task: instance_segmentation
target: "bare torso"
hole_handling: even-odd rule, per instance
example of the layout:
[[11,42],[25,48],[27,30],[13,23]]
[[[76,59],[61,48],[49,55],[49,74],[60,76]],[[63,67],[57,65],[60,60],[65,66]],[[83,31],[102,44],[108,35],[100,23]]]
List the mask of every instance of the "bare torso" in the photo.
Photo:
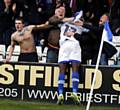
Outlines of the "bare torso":
[[31,29],[27,27],[23,28],[24,29],[20,32],[16,31],[12,36],[13,37],[13,41],[18,43],[20,46],[20,52],[23,53],[29,53],[36,52],[36,49],[34,41],[34,37],[31,33]]

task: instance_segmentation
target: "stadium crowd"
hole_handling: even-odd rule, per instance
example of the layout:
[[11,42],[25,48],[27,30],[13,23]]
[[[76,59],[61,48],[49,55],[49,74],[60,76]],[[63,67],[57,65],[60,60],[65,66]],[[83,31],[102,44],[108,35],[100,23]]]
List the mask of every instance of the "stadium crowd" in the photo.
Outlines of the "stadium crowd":
[[[87,60],[91,59],[92,60],[91,64],[96,64],[103,30],[106,22],[110,25],[110,29],[111,29],[114,36],[120,36],[120,0],[0,0],[0,44],[6,45],[6,50],[10,44],[9,52],[4,61],[4,62],[8,62],[10,60],[15,47],[15,45],[20,45],[20,55],[18,61],[23,61],[38,62],[37,54],[35,46],[40,46],[44,49],[46,47],[48,48],[47,53],[47,58],[46,62],[51,63],[59,63],[60,74],[58,80],[58,90],[59,94],[57,103],[62,104],[64,100],[63,92],[65,79],[65,74],[68,62],[72,64],[72,84],[73,88],[72,89],[73,93],[71,94],[71,98],[79,105],[79,98],[77,95],[78,86],[79,82],[79,70],[80,64],[87,64]],[[116,48],[111,47],[108,43],[104,43],[100,61],[100,65],[108,65],[108,60],[117,52]]]
[[[82,63],[88,63],[86,62],[88,59],[92,59],[93,55],[93,51],[97,56],[98,50],[99,49],[93,49],[94,47],[99,46],[97,40],[98,42],[97,36],[99,36],[95,30],[93,32],[93,27],[99,28],[99,22],[101,17],[105,14],[108,16],[110,27],[112,31],[113,35],[115,35],[115,36],[120,34],[120,10],[119,6],[120,2],[117,0],[66,0],[1,0],[0,3],[0,44],[4,44],[7,48],[11,43],[11,37],[12,33],[16,31],[14,23],[15,23],[16,18],[21,17],[23,18],[25,25],[26,26],[31,25],[46,24],[47,20],[49,23],[47,24],[51,25],[55,25],[52,27],[40,30],[36,30],[31,34],[34,34],[34,41],[36,46],[42,46],[43,50],[46,46],[48,47],[47,56],[47,62],[53,63],[57,63],[58,59],[59,48],[60,28],[57,24],[61,24],[55,21],[54,22],[54,17],[52,17],[60,7],[64,7],[65,8],[63,18],[69,18],[76,15],[75,14],[75,13],[80,11],[81,9],[83,12],[82,20],[84,24],[83,26],[86,24],[90,26],[84,26],[90,30],[92,26],[92,31],[85,33],[83,32],[80,36],[79,40],[82,51]],[[92,62],[94,65],[96,60]],[[109,64],[107,63],[100,63],[103,64]],[[100,36],[102,35],[101,33]]]

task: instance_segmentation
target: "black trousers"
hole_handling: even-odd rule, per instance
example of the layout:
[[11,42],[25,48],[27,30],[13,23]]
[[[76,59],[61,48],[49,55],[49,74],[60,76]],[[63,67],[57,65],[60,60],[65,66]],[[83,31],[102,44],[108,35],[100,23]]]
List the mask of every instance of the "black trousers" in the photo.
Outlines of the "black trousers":
[[18,60],[18,61],[31,62],[38,62],[38,56],[36,52],[31,52],[33,53],[20,53]]

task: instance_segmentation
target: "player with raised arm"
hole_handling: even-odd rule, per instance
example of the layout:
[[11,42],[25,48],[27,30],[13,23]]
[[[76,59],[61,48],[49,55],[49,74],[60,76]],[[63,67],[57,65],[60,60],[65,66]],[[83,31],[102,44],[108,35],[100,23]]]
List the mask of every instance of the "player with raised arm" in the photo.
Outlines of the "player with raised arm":
[[76,16],[77,17],[73,19],[73,23],[65,23],[61,26],[60,43],[59,56],[58,61],[60,70],[58,80],[58,90],[59,94],[57,104],[63,104],[64,100],[63,90],[64,86],[65,78],[65,74],[68,62],[69,63],[71,63],[72,67],[72,90],[71,97],[74,101],[76,104],[80,104],[80,98],[81,97],[77,96],[78,87],[79,83],[79,70],[81,59],[81,50],[80,46],[79,41],[78,41],[74,38],[74,34],[77,33],[81,34],[83,30],[79,29],[81,28],[76,26],[75,27],[74,22],[78,22],[76,21],[79,20],[82,16],[81,12]]

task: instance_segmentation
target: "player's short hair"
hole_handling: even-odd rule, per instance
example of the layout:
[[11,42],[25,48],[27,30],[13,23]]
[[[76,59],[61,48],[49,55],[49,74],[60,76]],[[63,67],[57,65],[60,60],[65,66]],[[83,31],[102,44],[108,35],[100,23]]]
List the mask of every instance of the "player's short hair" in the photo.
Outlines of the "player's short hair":
[[15,19],[15,21],[18,20],[22,22],[24,25],[25,22],[23,18],[21,17],[19,17]]
[[53,25],[57,25],[62,22],[61,19],[60,20],[57,16],[53,16],[49,18],[49,24]]

